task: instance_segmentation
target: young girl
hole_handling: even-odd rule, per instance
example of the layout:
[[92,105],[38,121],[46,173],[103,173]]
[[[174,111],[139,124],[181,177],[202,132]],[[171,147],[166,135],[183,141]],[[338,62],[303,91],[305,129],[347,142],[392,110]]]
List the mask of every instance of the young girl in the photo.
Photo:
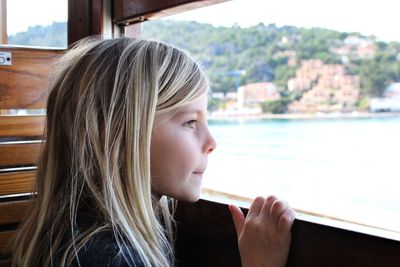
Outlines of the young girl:
[[[206,113],[209,82],[200,67],[187,53],[165,44],[153,41],[120,38],[107,40],[84,40],[64,55],[58,66],[47,103],[46,139],[38,166],[37,183],[37,193],[32,210],[19,232],[16,242],[14,266],[174,266],[172,200],[195,201],[199,198],[202,178],[207,166],[207,157],[217,146],[207,127]],[[280,267],[285,265],[290,243],[290,231],[294,216],[293,210],[274,197],[264,198],[259,197],[253,201],[246,219],[239,208],[230,206],[238,238],[238,242],[243,266],[263,266]]]

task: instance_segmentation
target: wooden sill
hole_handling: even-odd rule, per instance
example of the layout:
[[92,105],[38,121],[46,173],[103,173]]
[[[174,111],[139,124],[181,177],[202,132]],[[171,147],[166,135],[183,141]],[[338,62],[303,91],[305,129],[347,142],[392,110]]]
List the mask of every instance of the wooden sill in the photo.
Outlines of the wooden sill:
[[[292,230],[292,242],[287,266],[306,267],[351,267],[393,267],[400,266],[400,242],[395,240],[313,222],[300,218],[295,220]],[[178,266],[240,266],[240,259],[238,251],[235,231],[227,205],[203,199],[195,203],[179,203],[176,215],[178,225],[177,242],[176,246],[177,252]]]
[[[296,219],[302,221],[317,224],[328,226],[335,228],[356,232],[373,236],[389,239],[395,240],[400,242],[400,232],[390,230],[359,223],[357,222],[347,221],[336,217],[323,215],[304,210],[295,209],[296,213]],[[251,198],[235,195],[210,189],[203,189],[202,199],[223,204],[233,204],[239,206],[243,208],[249,208],[252,201]]]

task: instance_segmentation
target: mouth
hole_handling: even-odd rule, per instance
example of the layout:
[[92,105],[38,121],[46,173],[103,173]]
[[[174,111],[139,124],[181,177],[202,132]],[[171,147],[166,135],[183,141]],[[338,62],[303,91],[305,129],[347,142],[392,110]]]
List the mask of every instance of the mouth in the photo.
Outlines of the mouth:
[[194,175],[202,177],[204,174],[207,168],[207,164],[205,164],[197,167],[199,168],[197,169],[192,172],[193,174]]

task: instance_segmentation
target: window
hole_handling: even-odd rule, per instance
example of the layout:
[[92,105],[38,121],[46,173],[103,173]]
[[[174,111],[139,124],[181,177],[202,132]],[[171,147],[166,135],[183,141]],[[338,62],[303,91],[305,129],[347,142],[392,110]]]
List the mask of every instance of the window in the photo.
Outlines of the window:
[[214,94],[210,102],[210,127],[218,142],[218,148],[210,157],[207,175],[204,181],[204,194],[214,198],[229,197],[244,201],[258,195],[275,194],[286,199],[298,210],[317,215],[400,232],[400,197],[397,191],[400,181],[397,168],[397,154],[400,149],[400,115],[400,35],[391,22],[399,7],[395,2],[386,0],[357,2],[345,1],[274,1],[270,2],[237,0],[142,24],[142,35],[170,42],[191,52],[202,63],[212,82]]
[[[0,0],[1,44],[1,51],[0,63],[2,58],[7,61],[4,67],[7,72],[3,73],[7,85],[4,89],[8,92],[22,88],[29,90],[37,89],[44,90],[47,86],[48,81],[47,77],[50,64],[54,62],[63,49],[67,47],[67,8],[68,0],[41,0],[37,1],[15,0]],[[28,93],[24,99],[19,99],[19,103],[7,103],[8,109],[0,109],[0,115],[14,114],[23,115],[27,114],[36,115],[41,115],[45,113],[45,110],[41,108],[44,104],[35,104],[38,99],[33,99]],[[35,76],[35,85],[28,81]],[[30,94],[33,96],[38,92]],[[41,65],[46,66],[38,68]]]
[[16,45],[50,47],[56,47],[63,48],[67,47],[67,10],[68,0],[40,0],[36,1],[20,0],[2,0],[3,8],[4,6],[7,13],[3,12],[6,17],[5,23],[2,18],[3,25],[6,25],[6,32],[5,30],[7,38],[3,37],[2,42],[5,44]]

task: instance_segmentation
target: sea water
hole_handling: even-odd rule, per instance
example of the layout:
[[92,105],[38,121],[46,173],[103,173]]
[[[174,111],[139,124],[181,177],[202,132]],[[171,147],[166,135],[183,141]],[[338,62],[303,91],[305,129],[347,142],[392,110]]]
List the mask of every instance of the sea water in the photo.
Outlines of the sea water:
[[273,194],[285,199],[295,208],[323,215],[383,228],[400,232],[400,116],[390,118],[328,119],[244,119],[210,120],[209,127],[218,144],[217,149],[209,157],[209,162],[203,185],[203,187],[251,198],[259,195],[265,196]]

